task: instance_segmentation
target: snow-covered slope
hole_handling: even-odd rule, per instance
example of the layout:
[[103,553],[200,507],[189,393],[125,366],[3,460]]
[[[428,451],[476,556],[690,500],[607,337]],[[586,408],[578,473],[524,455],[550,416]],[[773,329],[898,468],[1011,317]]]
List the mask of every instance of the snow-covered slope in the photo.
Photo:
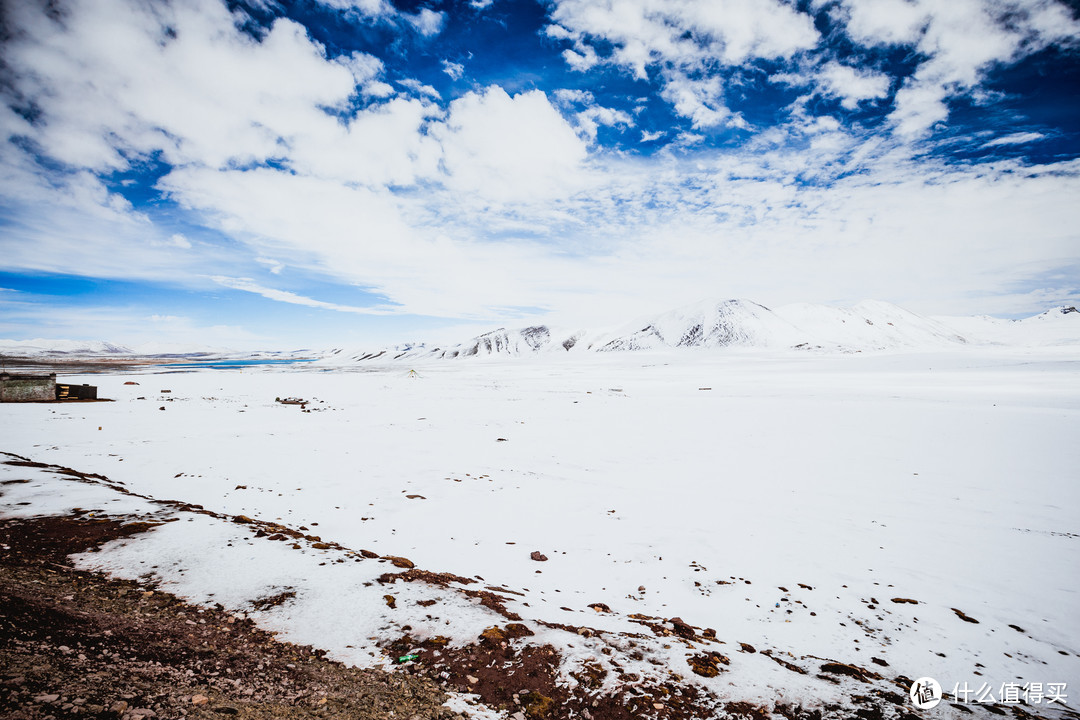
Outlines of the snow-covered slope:
[[238,358],[322,357],[321,363],[338,366],[377,362],[527,357],[573,353],[654,350],[678,348],[743,348],[816,350],[837,352],[935,350],[967,345],[997,345],[1028,347],[1080,345],[1080,311],[1065,305],[1019,321],[987,317],[925,317],[883,301],[864,301],[850,308],[794,303],[773,310],[746,299],[702,301],[606,330],[559,329],[544,324],[515,329],[499,328],[455,344],[414,343],[356,349],[338,348],[284,352],[239,352],[206,346],[145,343],[132,348],[105,342],[61,340],[0,340],[0,354],[29,356],[185,357],[195,355]]
[[918,315],[892,304],[880,301],[863,301],[851,308],[840,308],[822,305],[794,304],[777,308],[775,314],[809,335],[819,344],[862,350],[876,350],[910,348],[937,348],[967,342],[965,338],[953,328],[941,322]]
[[155,356],[172,355],[181,356],[204,355],[215,355],[232,353],[236,351],[225,348],[199,344],[156,342],[147,342],[131,347],[130,354],[144,356]]
[[974,342],[1024,347],[1080,345],[1080,311],[1071,306],[1059,306],[1035,316],[1018,320],[1001,319],[987,316],[963,317],[941,317],[935,319],[957,330]]
[[25,356],[60,354],[75,355],[122,355],[131,354],[131,350],[127,347],[102,341],[39,339],[21,341],[9,340],[0,340],[0,353]]
[[220,358],[241,359],[306,358],[323,355],[323,351],[303,350],[279,351],[240,351],[222,347],[190,343],[148,342],[130,346],[101,341],[54,339],[8,340],[0,339],[0,354],[19,357],[66,358],[125,358],[139,359],[146,358]]
[[601,336],[589,343],[592,349],[602,351],[636,350],[672,347],[790,347],[808,341],[807,335],[763,306],[747,300],[735,299],[720,302],[705,301],[673,310],[658,316],[646,323],[635,325],[641,329],[625,330],[612,336]]
[[368,349],[354,350],[335,349],[325,353],[324,363],[337,364],[350,361],[363,362],[372,361],[433,359],[437,360],[484,357],[514,357],[529,356],[544,352],[564,353],[573,349],[584,333],[554,330],[543,324],[519,329],[500,328],[457,344],[429,346],[425,343],[405,344],[377,350]]
[[505,356],[518,356],[530,354],[550,348],[555,344],[561,345],[562,340],[556,340],[550,327],[539,325],[515,330],[508,330],[503,328],[483,334],[467,342],[445,349],[435,349],[430,353],[430,357],[447,358],[500,355]]
[[538,354],[564,355],[570,353],[654,350],[676,348],[708,348],[817,349],[841,351],[932,349],[967,343],[965,338],[952,327],[885,302],[867,300],[849,309],[807,304],[789,305],[775,311],[747,299],[702,301],[607,330],[558,330],[542,324],[520,329],[500,328],[455,345],[432,347],[421,344],[384,349],[329,352],[325,362],[333,364],[375,361],[534,356]]
[[[644,362],[633,352],[567,354],[558,368],[537,354],[517,362],[448,361],[413,376],[404,362],[351,373],[281,371],[222,374],[204,370],[156,376],[115,374],[85,376],[116,402],[81,406],[21,405],[0,450],[107,478],[133,494],[213,511],[211,516],[151,502],[23,462],[0,467],[0,515],[83,512],[134,513],[157,527],[76,559],[79,567],[159,580],[159,589],[240,613],[284,639],[312,645],[347,663],[376,666],[407,632],[409,648],[439,638],[440,654],[471,652],[480,634],[514,616],[529,631],[474,666],[547,645],[560,655],[559,677],[571,685],[587,666],[636,689],[677,676],[727,700],[806,708],[788,717],[855,718],[835,707],[855,696],[904,699],[912,678],[934,677],[947,689],[1007,683],[1070,683],[1080,676],[1080,573],[1075,511],[1080,348],[1029,355],[1025,362],[986,346],[963,346],[966,352],[847,356],[790,353],[764,362],[746,352],[719,361],[712,352],[683,352],[671,362]],[[1009,705],[942,703],[926,720],[982,720]],[[694,672],[691,660],[711,651],[725,658],[712,678]],[[414,562],[418,572],[379,582],[394,566],[362,552]],[[287,543],[257,529],[270,523],[314,536]],[[680,716],[712,720],[733,716],[698,706]],[[307,398],[309,412],[273,401],[283,395]],[[894,720],[906,711],[889,701],[886,714],[858,714]],[[288,591],[288,601],[266,609],[260,602]],[[419,665],[441,663],[426,649]],[[514,689],[531,682],[506,673]],[[477,590],[503,604],[478,602]]]

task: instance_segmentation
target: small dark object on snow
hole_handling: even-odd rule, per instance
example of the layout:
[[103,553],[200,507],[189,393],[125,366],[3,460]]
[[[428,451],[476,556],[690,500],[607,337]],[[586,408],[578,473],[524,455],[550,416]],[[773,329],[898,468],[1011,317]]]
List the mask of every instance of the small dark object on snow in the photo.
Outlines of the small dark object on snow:
[[978,624],[979,621],[967,615],[962,611],[956,608],[952,608],[953,612],[962,620],[969,623]]
[[533,551],[530,555],[531,559],[535,561],[542,562],[548,560],[547,556],[543,555],[540,551]]

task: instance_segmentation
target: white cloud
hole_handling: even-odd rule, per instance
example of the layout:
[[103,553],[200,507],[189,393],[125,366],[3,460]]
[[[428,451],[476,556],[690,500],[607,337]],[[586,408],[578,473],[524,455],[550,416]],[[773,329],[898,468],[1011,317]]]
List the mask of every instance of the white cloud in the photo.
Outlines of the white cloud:
[[[585,71],[602,61],[626,68],[638,79],[646,79],[650,69],[660,73],[665,81],[664,97],[675,106],[676,112],[693,120],[696,127],[709,127],[732,117],[722,102],[722,86],[716,78],[701,77],[702,72],[712,70],[717,66],[737,66],[754,59],[781,59],[814,47],[819,37],[809,16],[778,0],[722,0],[707,3],[694,0],[625,0],[621,2],[600,4],[586,0],[556,0],[550,14],[553,24],[546,30],[551,37],[572,41],[575,47],[564,51],[564,59],[574,70]],[[597,41],[612,44],[611,55],[600,58],[592,45]]]
[[374,187],[389,185],[408,185],[437,174],[441,150],[437,142],[423,132],[429,122],[443,112],[435,106],[419,100],[398,97],[380,105],[373,105],[358,113],[347,123],[320,124],[317,131],[294,136],[288,156],[291,167],[304,174],[351,183],[360,183]]
[[90,305],[85,302],[74,304],[45,304],[23,300],[0,299],[0,337],[46,338],[53,339],[103,340],[133,347],[149,342],[175,344],[180,350],[213,346],[236,349],[261,349],[274,345],[276,338],[258,334],[238,325],[202,324],[192,318],[180,315],[147,314],[143,309],[132,306],[119,307]]
[[392,16],[396,14],[391,4],[385,0],[317,0],[319,4],[342,10],[350,10],[358,12],[363,15],[375,17],[386,16]]
[[348,55],[343,55],[333,58],[335,62],[347,68],[352,75],[354,84],[362,89],[363,94],[379,96],[385,94],[384,88],[389,86],[377,79],[383,74],[384,68],[382,61],[370,54],[358,52],[354,52]]
[[1029,143],[1044,139],[1046,135],[1036,132],[1018,132],[1011,134],[996,138],[984,144],[984,147],[990,147],[1010,145],[1020,145]]
[[255,257],[256,262],[267,267],[272,274],[276,275],[280,274],[285,268],[284,264],[276,260],[259,256]]
[[862,44],[905,45],[917,43],[928,22],[926,9],[920,2],[909,0],[849,0],[842,4],[848,14],[846,25],[848,34],[854,39]]
[[384,308],[349,306],[326,302],[317,300],[291,292],[265,287],[248,278],[235,278],[223,276],[211,276],[213,281],[227,288],[253,293],[275,301],[348,313],[372,315],[380,315],[393,314],[392,310]]
[[442,95],[432,86],[424,84],[417,80],[412,78],[405,78],[397,81],[401,86],[407,88],[417,95],[435,100],[440,100]]
[[445,22],[446,17],[445,13],[433,11],[428,8],[422,8],[416,15],[403,14],[404,19],[418,31],[422,35],[426,37],[434,36],[440,32]]
[[584,72],[598,65],[601,61],[591,46],[579,46],[579,51],[568,49],[564,50],[562,55],[566,63],[574,70],[580,72]]
[[[584,72],[602,63],[620,67],[640,80],[660,78],[663,98],[698,129],[742,122],[725,97],[732,80],[720,81],[719,69],[747,70],[755,59],[788,62],[789,67],[770,78],[771,82],[798,81],[840,99],[845,109],[854,110],[863,102],[888,98],[893,79],[883,73],[823,59],[831,54],[807,14],[780,0],[720,0],[708,3],[691,0],[626,0],[601,4],[588,0],[554,0],[547,35],[571,45],[562,55],[571,69]],[[989,70],[1055,44],[1077,47],[1080,25],[1064,3],[1053,0],[839,0],[831,13],[859,49],[871,50],[885,46],[910,46],[918,63],[913,74],[902,81],[895,98],[892,125],[902,137],[919,138],[948,116],[948,100],[962,95],[981,96],[980,84]],[[816,58],[803,73],[793,72],[791,65],[806,67],[806,57]],[[826,3],[817,3],[813,9],[822,10]]]
[[596,142],[599,126],[612,127],[617,126],[632,127],[634,123],[632,116],[626,112],[597,104],[595,98],[591,92],[579,89],[557,89],[552,93],[557,103],[572,112],[578,107],[584,106],[573,114],[575,123],[580,133],[591,142]]
[[6,46],[5,59],[20,78],[20,91],[41,109],[45,120],[26,133],[57,161],[94,170],[128,167],[125,155],[161,151],[167,163],[197,163],[217,167],[233,163],[257,162],[280,155],[292,136],[335,121],[317,108],[342,104],[353,91],[356,68],[326,61],[322,48],[309,39],[303,27],[287,20],[278,20],[260,43],[237,30],[228,11],[215,0],[183,0],[168,6],[150,6],[125,0],[72,0],[62,24],[19,3],[15,23],[27,31]]
[[576,104],[581,104],[590,105],[595,103],[595,99],[592,93],[586,90],[561,88],[556,90],[552,93],[559,105],[568,106],[572,106]]
[[501,87],[493,86],[481,92],[471,92],[451,102],[445,124],[433,127],[431,134],[441,142],[448,186],[459,191],[478,194],[489,201],[504,202],[534,201],[567,195],[578,189],[580,165],[586,160],[586,147],[566,121],[550,103],[543,92],[534,90],[510,97]]
[[451,79],[456,81],[462,79],[464,72],[464,68],[463,64],[453,62],[445,59],[440,62],[443,68],[443,72],[448,75]]
[[860,70],[834,61],[826,64],[819,72],[818,78],[827,94],[840,98],[842,106],[852,111],[863,101],[883,98],[888,95],[890,80],[888,76],[871,70]]
[[898,91],[892,119],[899,133],[906,136],[920,136],[948,117],[947,101],[951,98],[975,91],[987,72],[998,64],[1009,63],[1054,44],[1061,43],[1075,47],[1080,36],[1080,25],[1065,5],[1054,0],[951,0],[945,3],[934,0],[841,0],[848,34],[860,44],[911,46],[925,58]]
[[[235,29],[233,16],[212,0],[179,0],[155,13],[133,0],[76,0],[64,27],[17,6],[27,33],[4,50],[17,87],[42,107],[37,125],[0,106],[0,131],[23,136],[67,168],[46,169],[11,142],[0,143],[5,267],[50,273],[76,267],[87,275],[197,284],[214,276],[219,284],[284,302],[346,313],[400,312],[498,321],[536,306],[571,316],[585,306],[617,318],[708,296],[744,295],[770,303],[803,300],[911,299],[948,304],[981,299],[1075,257],[1080,165],[1065,163],[1031,168],[1018,161],[966,167],[913,158],[904,143],[862,135],[795,103],[788,125],[756,133],[743,145],[720,152],[705,149],[702,133],[642,130],[642,141],[672,138],[667,150],[636,160],[588,145],[601,126],[634,127],[634,118],[580,90],[510,94],[498,86],[474,90],[448,104],[418,80],[393,78],[406,92],[390,96],[380,61],[364,54],[334,60],[296,24],[280,20],[260,43]],[[667,100],[699,129],[742,121],[724,102],[732,88],[709,76],[716,65],[751,57],[792,58],[818,86],[850,106],[885,97],[885,76],[815,57],[796,59],[817,36],[791,5],[761,4],[779,9],[775,29],[752,3],[723,3],[724,17],[693,3],[628,1],[622,4],[560,3],[559,30],[581,57],[660,75]],[[184,232],[157,226],[101,181],[98,174],[156,150],[176,164],[158,186],[181,206]],[[932,63],[943,57],[986,57],[958,46],[936,50],[900,92],[896,119],[918,126],[946,106],[932,76],[961,78],[947,92],[958,92],[981,76]],[[250,279],[287,268],[291,282],[307,273],[387,297],[387,306],[364,308],[321,301],[317,290],[277,290]],[[857,26],[866,43],[924,42],[947,11],[938,9],[914,29],[884,30],[865,18]],[[615,43],[614,55],[598,58],[590,43],[601,36]],[[236,242],[216,244],[191,228],[198,222]],[[347,113],[358,91],[388,98]],[[990,146],[1035,141],[1037,133],[1013,133]],[[1047,24],[1045,12],[1022,21],[1035,29]],[[167,20],[176,39],[162,35]]]
[[720,78],[716,76],[694,79],[676,73],[670,77],[660,95],[674,107],[676,113],[691,120],[694,128],[698,129],[716,126],[730,119],[734,125],[742,124],[724,104],[722,98],[722,84]]
[[598,105],[593,105],[576,114],[575,118],[579,129],[590,141],[596,142],[598,131],[599,126],[610,127],[621,126],[625,128],[633,127],[634,123],[633,118],[626,112]]

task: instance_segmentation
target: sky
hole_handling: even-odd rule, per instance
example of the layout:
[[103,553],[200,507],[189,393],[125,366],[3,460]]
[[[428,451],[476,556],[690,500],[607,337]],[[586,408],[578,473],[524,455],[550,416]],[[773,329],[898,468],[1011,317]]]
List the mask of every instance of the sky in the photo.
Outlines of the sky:
[[923,314],[1021,317],[1080,300],[1080,2],[1054,0],[370,0],[21,0],[0,6],[0,339],[60,338],[286,349],[466,338],[480,330],[539,323],[583,328],[622,322],[704,299],[747,298],[771,307],[798,301],[846,306],[864,299],[886,300]]

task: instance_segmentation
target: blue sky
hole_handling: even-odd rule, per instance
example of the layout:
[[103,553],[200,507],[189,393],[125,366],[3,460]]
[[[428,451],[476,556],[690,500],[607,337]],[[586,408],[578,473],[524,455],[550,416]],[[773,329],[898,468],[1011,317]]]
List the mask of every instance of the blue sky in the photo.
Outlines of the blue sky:
[[614,323],[706,298],[744,297],[769,305],[887,300],[926,314],[1028,315],[1080,297],[1080,8],[1055,0],[475,0],[471,2],[138,0],[43,0],[4,4],[0,96],[0,337],[102,339],[128,344],[176,342],[238,347],[318,347],[463,337],[477,330],[542,321],[577,326]]

